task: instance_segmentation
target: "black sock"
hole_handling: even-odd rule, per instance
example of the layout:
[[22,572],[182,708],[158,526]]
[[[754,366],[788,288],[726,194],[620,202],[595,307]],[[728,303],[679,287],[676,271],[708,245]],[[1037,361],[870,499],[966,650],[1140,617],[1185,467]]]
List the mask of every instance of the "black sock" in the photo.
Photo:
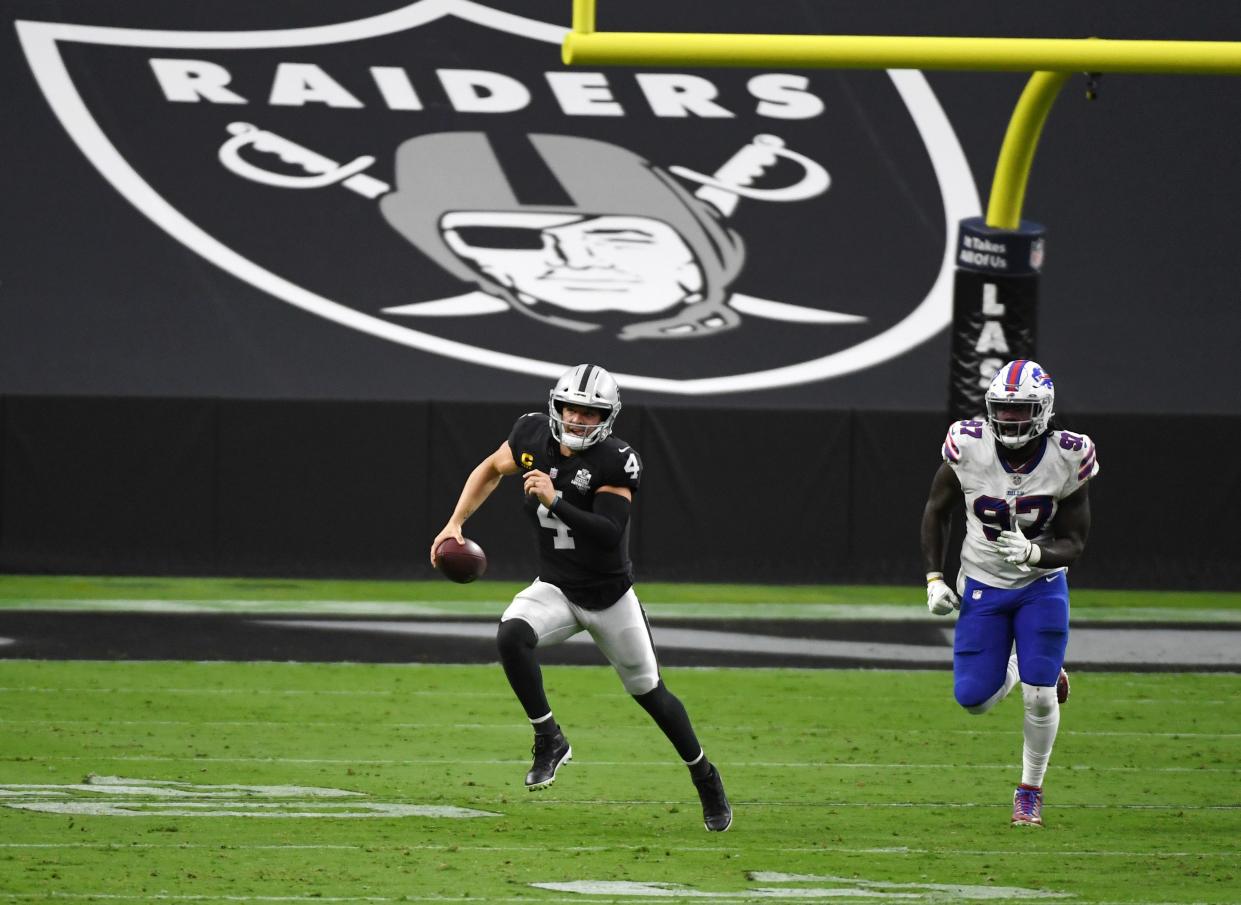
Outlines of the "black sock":
[[648,712],[673,745],[682,760],[690,766],[691,775],[697,776],[696,770],[709,770],[710,765],[703,753],[685,709],[680,700],[667,689],[661,680],[653,691],[634,696],[635,700]]
[[712,768],[712,763],[706,758],[705,753],[700,760],[692,764],[687,764],[692,779],[698,781],[706,778],[710,775]]
[[[497,634],[497,645],[503,667],[511,687],[533,725],[536,735],[553,734],[560,729],[551,713],[544,691],[540,670],[535,653],[538,638],[533,628],[524,619],[512,619],[501,622]],[[532,722],[546,716],[548,718],[536,723]]]
[[560,732],[560,728],[554,717],[549,714],[547,718],[538,722],[532,722],[535,736],[553,736]]

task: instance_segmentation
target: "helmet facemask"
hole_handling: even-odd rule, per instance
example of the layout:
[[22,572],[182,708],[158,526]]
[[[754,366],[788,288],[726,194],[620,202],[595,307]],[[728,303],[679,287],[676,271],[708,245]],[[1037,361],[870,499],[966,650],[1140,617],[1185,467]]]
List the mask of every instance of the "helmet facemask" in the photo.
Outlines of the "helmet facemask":
[[996,439],[1003,445],[1010,448],[1018,448],[1025,445],[1042,434],[1046,427],[1047,419],[1042,413],[1044,407],[1041,403],[1033,401],[1001,401],[989,399],[986,401],[989,424]]
[[997,441],[1007,448],[1015,449],[1026,445],[1046,432],[1054,412],[1054,386],[1049,375],[1036,362],[1021,360],[1004,365],[993,379],[985,395],[988,423]]
[[576,451],[586,449],[605,439],[610,435],[615,415],[609,409],[590,407],[601,414],[601,419],[598,424],[588,425],[565,421],[563,410],[564,402],[552,398],[549,402],[549,410],[551,431],[554,438],[566,447]]

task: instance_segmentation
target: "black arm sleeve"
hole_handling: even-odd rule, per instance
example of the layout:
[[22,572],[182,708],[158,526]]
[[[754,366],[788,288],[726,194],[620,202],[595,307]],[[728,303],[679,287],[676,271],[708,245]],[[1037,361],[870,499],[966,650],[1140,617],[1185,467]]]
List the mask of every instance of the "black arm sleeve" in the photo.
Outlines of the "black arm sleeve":
[[596,493],[593,499],[594,512],[585,511],[557,496],[550,510],[572,530],[606,548],[614,548],[620,543],[629,519],[631,504],[629,500],[615,492]]

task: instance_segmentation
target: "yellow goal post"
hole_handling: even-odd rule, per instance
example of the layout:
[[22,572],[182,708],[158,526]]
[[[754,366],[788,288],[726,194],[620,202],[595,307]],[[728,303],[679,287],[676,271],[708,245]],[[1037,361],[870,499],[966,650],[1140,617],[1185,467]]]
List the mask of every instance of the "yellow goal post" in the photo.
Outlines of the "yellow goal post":
[[1031,163],[1044,122],[1061,88],[1071,73],[1100,73],[1241,75],[1241,42],[1204,41],[893,36],[618,32],[596,31],[596,0],[573,0],[573,24],[561,47],[565,65],[673,66],[763,68],[910,69],[1029,72],[1033,73],[1015,109],[1000,152],[987,211],[987,224],[998,228],[1015,229],[1020,219]]

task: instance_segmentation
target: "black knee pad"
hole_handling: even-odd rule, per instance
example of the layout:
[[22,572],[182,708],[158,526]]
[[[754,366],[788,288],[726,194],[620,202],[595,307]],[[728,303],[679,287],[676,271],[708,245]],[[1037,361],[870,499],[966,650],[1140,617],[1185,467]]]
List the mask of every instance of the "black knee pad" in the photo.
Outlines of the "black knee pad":
[[532,626],[523,619],[515,618],[501,622],[497,631],[497,646],[501,655],[510,654],[518,654],[524,651],[532,650],[537,646],[538,637]]

